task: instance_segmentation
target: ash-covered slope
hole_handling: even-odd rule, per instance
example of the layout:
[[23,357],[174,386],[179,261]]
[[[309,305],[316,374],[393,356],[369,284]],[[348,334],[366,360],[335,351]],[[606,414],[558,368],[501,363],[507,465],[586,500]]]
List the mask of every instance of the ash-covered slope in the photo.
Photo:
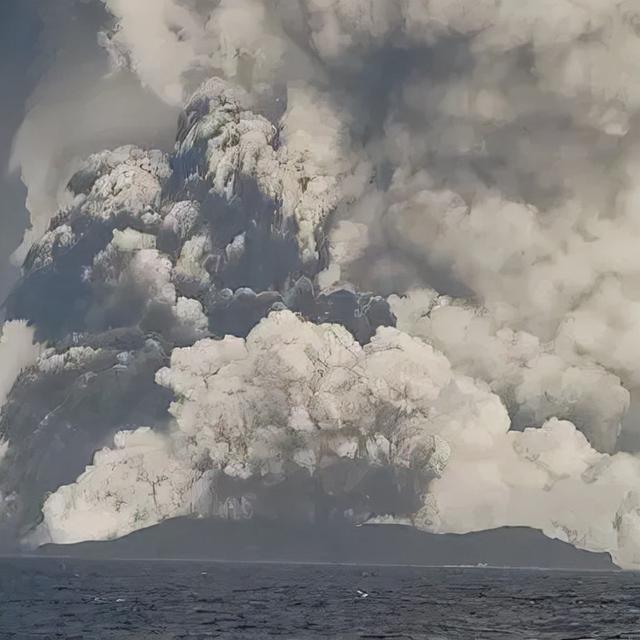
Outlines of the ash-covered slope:
[[223,560],[229,561],[340,562],[364,564],[474,565],[484,564],[494,567],[528,567],[583,570],[617,570],[607,553],[593,553],[577,549],[567,543],[549,539],[540,532],[524,528],[509,528],[466,534],[431,534],[401,525],[370,525],[358,527],[287,526],[273,521],[256,519],[250,523],[200,519],[174,519],[116,540],[107,542],[88,542],[69,545],[45,545],[37,552],[49,556],[67,556],[97,559],[119,558]]

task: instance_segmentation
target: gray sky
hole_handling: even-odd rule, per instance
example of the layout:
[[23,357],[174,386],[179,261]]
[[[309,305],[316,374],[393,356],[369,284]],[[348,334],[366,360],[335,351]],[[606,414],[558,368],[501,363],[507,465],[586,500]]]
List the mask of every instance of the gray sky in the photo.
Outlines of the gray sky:
[[22,120],[26,101],[39,76],[39,66],[36,61],[38,54],[38,42],[41,26],[32,2],[28,0],[9,0],[0,4],[0,75],[3,85],[8,90],[2,92],[0,103],[0,164],[3,169],[0,175],[0,219],[2,223],[2,232],[0,236],[0,297],[3,298],[17,275],[17,270],[10,265],[9,256],[17,246],[28,217],[24,205],[25,191],[17,175],[7,176],[7,168],[13,137]]

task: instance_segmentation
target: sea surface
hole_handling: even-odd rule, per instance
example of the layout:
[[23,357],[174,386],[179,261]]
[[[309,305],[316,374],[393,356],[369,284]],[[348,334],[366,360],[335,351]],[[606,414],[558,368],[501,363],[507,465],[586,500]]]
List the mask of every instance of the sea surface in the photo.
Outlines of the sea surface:
[[244,638],[439,639],[533,639],[640,638],[640,574],[620,572],[572,572],[478,568],[374,567],[337,565],[235,564],[189,561],[102,561],[26,558],[0,560],[0,639],[123,639]]

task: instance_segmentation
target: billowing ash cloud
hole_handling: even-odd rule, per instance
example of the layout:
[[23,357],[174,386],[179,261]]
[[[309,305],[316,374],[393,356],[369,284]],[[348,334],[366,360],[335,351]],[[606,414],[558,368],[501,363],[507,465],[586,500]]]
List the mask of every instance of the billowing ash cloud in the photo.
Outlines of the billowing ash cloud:
[[[426,530],[463,532],[505,525],[528,525],[584,548],[610,551],[622,566],[640,565],[640,471],[638,423],[640,294],[637,207],[639,83],[634,62],[640,52],[640,2],[560,1],[534,3],[448,0],[144,1],[102,0],[99,42],[113,65],[110,77],[88,73],[90,91],[112,81],[114,101],[142,95],[140,107],[101,128],[90,119],[64,140],[38,135],[39,127],[74,117],[72,107],[56,111],[43,88],[15,144],[31,204],[33,228],[25,239],[23,277],[6,303],[15,328],[21,366],[3,376],[10,382],[24,369],[6,400],[0,424],[0,512],[8,532],[32,542],[111,538],[177,515],[266,516],[314,521],[402,519]],[[143,119],[155,124],[180,107],[173,152]],[[60,458],[42,454],[54,442]],[[44,89],[58,86],[52,75]]]
[[108,63],[108,58],[97,42],[96,33],[108,15],[99,3],[76,0],[63,0],[55,5],[31,0],[24,1],[41,29],[37,45],[37,62],[34,66],[41,79],[26,105],[26,115],[15,137],[11,154],[10,169],[20,174],[27,189],[27,205],[30,215],[30,228],[26,231],[24,241],[13,257],[21,264],[31,244],[45,232],[58,207],[67,205],[66,183],[88,154],[116,145],[129,143],[170,147],[173,141],[173,124],[177,115],[177,109],[165,103],[152,93],[141,87],[134,74],[124,69],[112,71]]

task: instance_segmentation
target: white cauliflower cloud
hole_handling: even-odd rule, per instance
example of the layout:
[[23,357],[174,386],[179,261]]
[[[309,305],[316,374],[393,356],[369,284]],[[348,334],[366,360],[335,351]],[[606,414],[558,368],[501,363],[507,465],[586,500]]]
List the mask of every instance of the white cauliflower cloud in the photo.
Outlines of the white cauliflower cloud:
[[513,432],[503,402],[484,384],[454,371],[446,357],[425,342],[392,328],[379,329],[372,341],[362,348],[341,325],[312,325],[287,311],[272,313],[244,339],[227,336],[222,340],[206,339],[173,352],[170,366],[159,371],[156,382],[173,390],[177,398],[170,410],[176,421],[172,431],[162,436],[147,427],[117,434],[114,447],[97,452],[93,463],[75,483],[58,489],[44,504],[40,536],[61,543],[117,537],[166,518],[189,514],[210,515],[221,476],[243,479],[281,479],[298,467],[311,473],[342,458],[411,469],[423,482],[423,506],[413,513],[401,514],[423,529],[440,532],[464,532],[508,525],[528,525],[583,548],[611,552],[616,562],[633,567],[640,557],[637,539],[638,513],[632,488],[640,477],[640,459],[623,452],[612,456],[595,451],[572,423],[553,418],[538,427]]

